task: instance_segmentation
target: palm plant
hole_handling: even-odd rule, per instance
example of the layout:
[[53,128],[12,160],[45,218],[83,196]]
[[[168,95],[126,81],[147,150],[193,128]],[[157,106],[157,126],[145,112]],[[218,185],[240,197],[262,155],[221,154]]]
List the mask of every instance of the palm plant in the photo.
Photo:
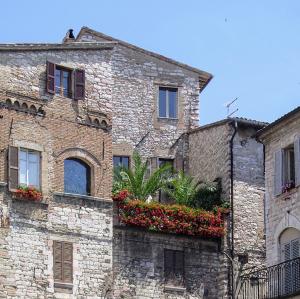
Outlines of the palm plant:
[[153,171],[149,176],[147,176],[148,168],[147,162],[143,162],[140,155],[136,152],[134,152],[133,157],[133,163],[132,168],[127,168],[121,167],[118,171],[118,168],[115,172],[114,179],[114,189],[127,189],[131,193],[133,197],[142,200],[146,200],[149,196],[153,196],[164,185],[170,174],[171,166],[166,164],[161,166]]
[[192,206],[193,201],[199,189],[199,183],[195,182],[193,178],[191,176],[184,174],[184,172],[183,171],[179,171],[168,183],[164,185],[164,189],[172,199],[174,199],[176,203],[181,205]]

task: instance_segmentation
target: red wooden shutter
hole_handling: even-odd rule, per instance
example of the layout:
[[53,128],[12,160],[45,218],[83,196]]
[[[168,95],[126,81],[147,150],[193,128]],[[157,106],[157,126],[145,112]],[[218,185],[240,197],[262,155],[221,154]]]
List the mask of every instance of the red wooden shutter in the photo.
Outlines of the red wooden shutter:
[[19,151],[18,147],[10,146],[9,145],[8,166],[8,182],[9,190],[14,190],[18,188],[19,182],[19,156],[18,158]]
[[84,100],[85,96],[85,72],[84,70],[76,69],[74,72],[74,99],[77,100]]
[[68,283],[72,283],[73,279],[73,248],[72,243],[64,242],[63,245],[63,281]]
[[48,61],[47,62],[47,77],[46,88],[48,93],[53,94],[55,93],[55,64]]
[[54,240],[53,247],[53,264],[54,280],[57,281],[63,281],[63,267],[62,258],[63,242],[55,241]]

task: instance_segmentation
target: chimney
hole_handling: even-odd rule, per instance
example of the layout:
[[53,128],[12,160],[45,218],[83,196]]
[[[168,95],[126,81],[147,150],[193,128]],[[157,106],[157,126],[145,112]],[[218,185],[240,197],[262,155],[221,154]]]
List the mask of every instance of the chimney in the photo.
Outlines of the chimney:
[[75,41],[75,37],[73,33],[73,29],[69,29],[66,34],[63,40],[63,43],[68,43],[73,42]]

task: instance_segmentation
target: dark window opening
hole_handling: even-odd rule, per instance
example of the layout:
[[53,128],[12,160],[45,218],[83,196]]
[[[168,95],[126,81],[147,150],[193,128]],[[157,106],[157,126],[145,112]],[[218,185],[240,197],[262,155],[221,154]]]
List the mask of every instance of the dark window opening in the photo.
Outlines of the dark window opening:
[[184,251],[164,249],[164,268],[165,280],[165,284],[177,286],[183,286],[184,284]]
[[71,71],[62,67],[58,66],[55,66],[55,93],[61,95],[61,96],[70,97],[72,96],[71,91]]
[[283,178],[284,188],[291,188],[295,187],[295,159],[294,146],[292,145],[283,150]]
[[64,161],[64,191],[67,193],[79,194],[86,195],[90,195],[91,193],[90,187],[91,183],[91,171],[90,166],[81,160],[76,158],[69,158]]
[[113,156],[113,164],[114,168],[118,168],[123,167],[128,169],[129,167],[129,157],[127,156]]
[[159,87],[159,101],[158,106],[159,112],[158,114],[160,118],[169,118],[173,119],[177,118],[177,112],[178,90],[177,88]]

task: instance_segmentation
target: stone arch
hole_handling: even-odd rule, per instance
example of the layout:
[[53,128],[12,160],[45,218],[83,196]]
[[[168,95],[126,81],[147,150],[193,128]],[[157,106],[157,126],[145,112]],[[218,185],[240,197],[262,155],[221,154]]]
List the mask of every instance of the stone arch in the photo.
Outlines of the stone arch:
[[272,251],[272,255],[276,260],[279,264],[281,258],[280,253],[280,238],[284,232],[285,231],[290,228],[296,229],[296,230],[300,231],[300,221],[297,217],[290,213],[287,213],[281,220],[276,227],[274,234],[274,238],[275,244],[273,247]]

